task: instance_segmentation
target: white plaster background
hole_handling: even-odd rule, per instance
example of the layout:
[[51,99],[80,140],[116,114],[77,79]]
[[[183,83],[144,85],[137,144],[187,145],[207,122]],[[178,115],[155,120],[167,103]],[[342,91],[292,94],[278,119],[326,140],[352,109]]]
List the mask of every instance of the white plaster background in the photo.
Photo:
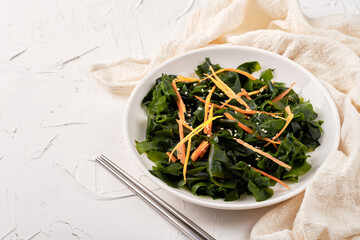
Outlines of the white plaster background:
[[[185,202],[160,189],[144,176],[133,162],[125,146],[122,131],[122,119],[127,97],[114,95],[89,76],[88,66],[93,63],[113,61],[125,57],[152,57],[162,44],[181,35],[189,15],[195,9],[206,4],[205,0],[194,1],[156,0],[77,0],[0,0],[0,239],[30,239],[34,240],[49,239],[187,239],[183,235],[123,185],[93,161],[97,155],[104,154],[113,159],[124,169],[218,239],[248,239],[251,228],[258,218],[272,207],[243,211],[229,211],[209,209]],[[360,14],[360,1],[356,0],[300,0],[302,9],[308,17],[318,17],[337,13]]]

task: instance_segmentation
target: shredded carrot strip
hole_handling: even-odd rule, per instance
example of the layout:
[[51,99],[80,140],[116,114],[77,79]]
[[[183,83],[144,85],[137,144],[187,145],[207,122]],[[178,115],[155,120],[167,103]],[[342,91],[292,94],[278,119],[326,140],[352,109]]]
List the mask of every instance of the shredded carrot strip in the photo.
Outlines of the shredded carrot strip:
[[253,80],[256,80],[256,78],[247,72],[241,70],[229,68],[224,68],[215,72],[210,75],[206,76],[205,78],[199,79],[187,77],[182,76],[178,76],[176,77],[185,82],[193,82],[197,81],[200,82],[205,80],[208,79],[214,75],[222,72],[227,71],[236,72],[245,76]]
[[286,90],[270,101],[272,101],[274,103],[279,101],[287,95],[291,90],[295,83],[296,82],[292,83],[292,85]]
[[[184,138],[183,126],[182,123],[185,122],[185,118],[184,114],[186,111],[185,105],[178,90],[176,84],[176,80],[178,79],[176,79],[172,81],[172,86],[174,90],[177,97],[177,101],[176,102],[179,110],[178,113],[180,121],[178,122],[179,128],[179,133],[180,143]],[[184,163],[185,157],[185,153],[186,149],[184,144],[183,144],[178,148],[177,152],[178,154],[177,155],[181,162]],[[171,157],[169,157],[169,162],[171,159]]]
[[291,169],[291,167],[285,163],[277,159],[268,153],[264,152],[261,150],[256,148],[240,139],[232,138],[240,144],[252,150],[253,151],[258,153],[268,158],[273,161],[279,165],[289,169]]
[[[212,133],[212,122],[211,122],[204,128],[207,129],[206,133],[208,136],[212,134],[211,131]],[[209,119],[213,117],[213,111],[214,105],[212,105],[210,109],[208,119],[209,117]]]
[[[258,94],[264,91],[268,86],[269,85],[266,85],[264,86],[259,89],[255,91],[254,91],[247,93],[251,96],[252,95]],[[273,80],[272,82],[274,85],[275,80]]]
[[[209,101],[205,101],[205,104],[204,109],[205,107],[204,112],[204,121],[205,123],[208,119],[208,115],[209,107],[210,104]],[[207,128],[205,126],[204,131],[205,135],[206,133]]]
[[197,148],[192,154],[191,157],[192,161],[196,161],[199,156],[201,156],[202,153],[207,150],[208,145],[209,147],[209,141],[208,143],[205,139]]
[[256,137],[262,140],[264,140],[268,142],[273,144],[276,149],[278,149],[276,145],[276,144],[280,144],[282,142],[280,140],[276,141],[272,140],[273,139],[266,138]]
[[168,155],[168,158],[169,156],[171,160],[172,162],[176,162],[178,160],[174,157],[176,156],[172,156],[170,157],[171,154],[170,153],[170,152],[165,153]]
[[222,104],[233,109],[237,112],[244,114],[252,114],[250,115],[258,113],[262,114],[266,114],[276,118],[279,118],[285,120],[283,117],[276,116],[279,115],[283,114],[281,113],[272,113],[263,111],[251,110],[244,110],[238,107],[228,104],[226,102]]
[[[185,150],[186,152],[185,144],[182,144],[177,150],[177,156],[181,163],[184,163],[185,157]],[[180,120],[179,122],[178,120],[179,132],[179,136],[181,142],[184,138],[183,124],[181,124],[185,121],[183,119],[182,121],[180,116]],[[170,157],[169,160],[170,162]],[[180,115],[180,113],[178,114]]]
[[187,124],[188,123],[182,122],[182,123],[178,120],[177,119],[175,120],[179,123],[178,124],[180,123],[185,127],[191,131],[195,130]]
[[177,79],[176,79],[172,81],[172,86],[174,90],[177,97],[177,104],[180,111],[181,109],[184,114],[186,112],[186,108],[184,103],[178,90],[176,84]]
[[276,150],[278,150],[278,146],[274,143],[272,143],[272,144]]
[[284,183],[284,182],[277,178],[261,170],[255,168],[249,165],[247,165],[256,171],[260,172],[261,174],[270,178],[271,179],[276,181],[277,182],[281,184],[290,190],[290,187]]
[[[253,132],[253,130],[242,123],[236,119],[230,114],[228,113],[224,113],[224,114],[228,119],[237,121],[239,127],[242,128],[242,129],[250,134],[254,133]],[[262,138],[258,136],[256,136],[257,138],[261,140],[268,141],[270,143],[276,144],[280,144],[282,142],[278,141],[277,142],[271,139],[267,138]]]
[[191,144],[191,136],[188,141],[187,149],[186,154],[185,160],[183,164],[184,165],[183,168],[183,173],[184,181],[186,184],[186,175],[188,162],[190,154]]
[[233,98],[233,94],[232,96],[230,92],[227,92],[229,91],[225,88],[224,84],[221,83],[217,81],[218,80],[212,77],[209,76],[211,75],[208,75],[210,79],[211,81],[212,79],[212,83],[213,81],[215,85],[226,94],[229,98]]
[[[228,99],[228,100],[221,105],[222,106],[213,103],[209,103],[209,107],[210,106],[214,105],[215,108],[220,109],[227,109],[228,106],[237,112],[244,114],[254,114],[258,113],[263,114],[267,114],[272,116],[276,118],[279,118],[285,120],[285,118],[276,115],[282,115],[282,113],[271,113],[263,111],[251,110],[247,110],[241,109],[235,106],[228,104],[232,99]],[[204,103],[205,103],[205,100],[197,96],[194,97],[198,99],[198,100]]]
[[[208,94],[205,101],[205,109],[204,122],[206,122],[208,120],[209,116],[208,117],[209,113],[209,106],[211,98],[212,95],[216,88],[216,86],[213,86],[211,90]],[[204,133],[207,134],[208,130],[208,126],[207,125],[204,129]]]
[[210,147],[210,143],[208,143],[203,149],[201,153],[200,154],[201,159],[205,154],[206,153],[208,148]]
[[[223,107],[219,105],[211,103],[209,103],[210,108],[213,104],[215,108],[220,109],[226,108],[227,107]],[[195,99],[196,98],[200,101],[204,103],[205,103],[205,100],[195,95]]]
[[225,106],[233,99],[230,98],[224,102],[221,106],[221,107],[225,108],[223,107],[227,108]]
[[[183,126],[191,131],[193,131],[195,130],[186,123],[184,122],[181,123],[179,120],[176,119],[177,123],[180,124],[180,122]],[[199,133],[195,134],[198,135],[198,134]]]
[[243,88],[240,90],[242,91],[237,94],[239,96],[243,95],[244,96],[249,100],[253,100],[252,99],[249,95],[247,91]]
[[192,77],[177,76],[178,80],[176,81],[181,82],[200,82],[201,80],[202,79],[190,78]]
[[239,121],[235,119],[232,115],[228,113],[224,113],[225,117],[229,119],[229,120],[233,120],[237,121],[239,127],[243,129],[245,131],[251,134],[253,133],[253,130]]
[[288,116],[286,118],[286,122],[284,126],[280,131],[280,132],[275,135],[272,139],[275,140],[280,136],[290,123],[294,116],[289,106],[288,105],[285,109],[286,113],[287,111]]
[[247,77],[253,80],[256,80],[256,78],[249,73],[238,69],[226,68],[224,68],[219,70],[215,73],[225,72],[223,71],[229,71],[238,73]]
[[216,119],[217,119],[224,116],[221,115],[219,116],[217,116],[210,119],[206,122],[201,124],[198,126],[191,132],[182,140],[177,144],[171,152],[171,157],[175,151],[176,150],[190,138],[195,135],[202,131],[205,126]]
[[220,89],[230,98],[235,98],[241,105],[245,106],[246,109],[250,109],[250,108],[247,104],[241,97],[236,95],[234,91],[219,78],[215,73],[212,67],[210,65],[210,69],[214,76],[209,78],[214,82],[216,86]]

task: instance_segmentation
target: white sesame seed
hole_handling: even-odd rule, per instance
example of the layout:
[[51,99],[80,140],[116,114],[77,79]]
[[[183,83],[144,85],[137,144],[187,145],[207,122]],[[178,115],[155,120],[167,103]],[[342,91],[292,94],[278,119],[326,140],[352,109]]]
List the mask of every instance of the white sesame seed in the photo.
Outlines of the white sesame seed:
[[201,92],[204,92],[206,90],[202,89],[201,88]]
[[186,90],[185,92],[186,96],[188,93]]
[[197,107],[199,108],[197,109],[201,111],[202,109],[202,107]]
[[223,93],[220,93],[220,96],[223,96]]
[[225,129],[221,127],[220,130],[224,130]]
[[189,117],[191,117],[191,114],[189,113],[186,115]]
[[177,88],[178,91],[180,91],[180,88]]

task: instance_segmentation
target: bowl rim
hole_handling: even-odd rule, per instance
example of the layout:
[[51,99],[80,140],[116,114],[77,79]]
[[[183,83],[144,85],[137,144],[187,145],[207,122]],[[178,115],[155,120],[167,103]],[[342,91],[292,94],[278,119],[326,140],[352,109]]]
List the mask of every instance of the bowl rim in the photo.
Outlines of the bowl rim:
[[329,100],[331,109],[334,113],[336,126],[334,126],[336,141],[328,156],[333,152],[337,150],[340,142],[340,120],[338,111],[334,101],[322,82],[315,77],[315,76],[302,66],[295,62],[279,54],[262,49],[247,46],[225,45],[216,45],[193,50],[184,53],[173,57],[161,63],[144,76],[139,82],[133,90],[126,104],[123,121],[123,128],[125,137],[125,141],[128,149],[137,166],[142,170],[146,176],[166,191],[180,198],[197,205],[211,208],[227,210],[243,210],[260,208],[276,204],[292,198],[305,190],[317,173],[318,169],[315,172],[313,178],[308,181],[301,186],[284,195],[268,199],[264,201],[245,204],[239,204],[239,202],[224,202],[227,204],[220,204],[220,202],[215,201],[211,202],[202,200],[203,196],[198,196],[194,195],[192,196],[185,195],[169,186],[164,182],[152,175],[146,167],[142,164],[137,155],[138,154],[133,144],[130,140],[130,134],[128,126],[129,119],[128,117],[131,110],[131,103],[138,97],[138,93],[141,89],[141,85],[147,81],[155,72],[172,62],[196,53],[212,50],[234,49],[239,50],[248,50],[270,55],[272,57],[280,58],[290,64],[298,68],[302,71],[313,81],[317,82],[328,100]]

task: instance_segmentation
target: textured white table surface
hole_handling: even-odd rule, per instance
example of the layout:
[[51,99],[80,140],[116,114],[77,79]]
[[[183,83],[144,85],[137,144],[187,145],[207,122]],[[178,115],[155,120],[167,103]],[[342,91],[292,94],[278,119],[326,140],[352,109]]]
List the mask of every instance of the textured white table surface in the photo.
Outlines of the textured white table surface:
[[[106,171],[92,160],[102,152],[116,161],[120,166],[218,239],[248,239],[253,223],[272,207],[245,211],[229,211],[209,209],[185,202],[160,189],[144,176],[133,162],[125,146],[122,131],[122,119],[127,97],[115,96],[89,76],[88,66],[93,63],[113,61],[125,57],[153,57],[161,44],[182,34],[186,22],[192,11],[206,3],[206,1],[144,0],[135,1],[125,0],[45,0],[0,0],[0,239],[57,239],[187,239],[183,235]],[[351,13],[360,14],[360,4],[358,0],[318,0],[301,0],[301,7],[308,17],[317,17],[337,13]]]

